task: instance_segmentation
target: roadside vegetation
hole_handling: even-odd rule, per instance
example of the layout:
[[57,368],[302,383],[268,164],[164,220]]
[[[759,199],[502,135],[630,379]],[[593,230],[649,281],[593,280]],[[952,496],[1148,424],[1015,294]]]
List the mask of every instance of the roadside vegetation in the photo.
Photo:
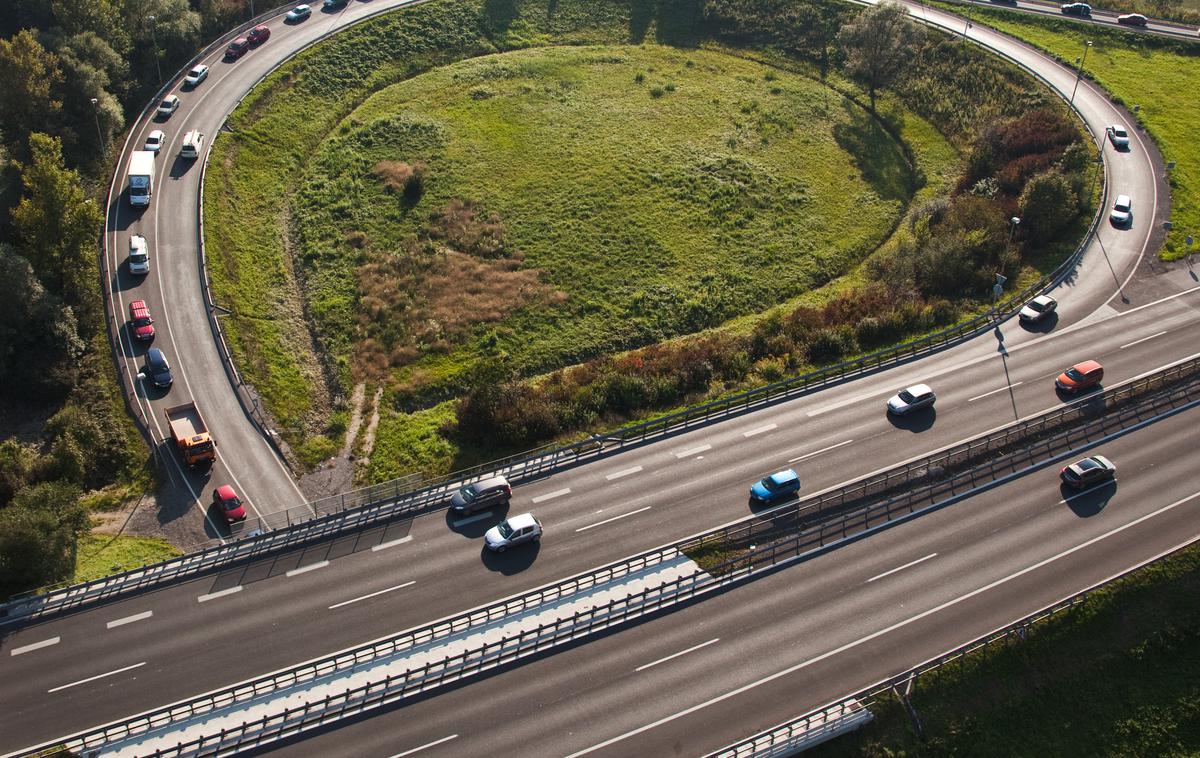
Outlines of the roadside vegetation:
[[[8,0],[0,18],[0,170],[0,599],[58,581],[98,576],[104,567],[86,567],[93,517],[153,489],[155,477],[147,447],[129,417],[116,382],[98,284],[97,249],[112,157],[127,123],[158,87],[157,66],[168,74],[193,55],[201,40],[247,16],[249,1],[141,0],[137,3],[70,0]],[[161,558],[164,548],[120,538],[121,557],[107,564],[128,567]],[[153,30],[145,19],[156,17]]]
[[[1200,91],[1200,41],[1190,42],[1165,39],[1149,35],[1082,25],[1060,19],[1023,15],[982,6],[976,10],[976,18],[1000,30],[1027,41],[1065,61],[1072,62],[1081,56],[1087,40],[1093,41],[1083,73],[1109,92],[1115,101],[1130,109],[1140,105],[1137,118],[1162,152],[1164,161],[1177,164],[1170,173],[1172,230],[1168,235],[1161,254],[1166,260],[1177,259],[1186,254],[1185,236],[1200,237],[1200,141],[1196,137],[1197,110],[1195,98],[1185,94]],[[1193,244],[1192,251],[1197,252],[1200,248]]]
[[[787,376],[937,329],[983,307],[996,272],[1027,282],[1067,253],[1089,207],[1087,149],[1059,104],[1025,75],[956,42],[913,26],[888,6],[871,12],[832,2],[703,3],[543,2],[483,3],[443,0],[369,21],[297,57],[247,98],[215,145],[205,193],[207,243],[217,296],[236,313],[227,322],[236,353],[303,462],[311,464],[339,443],[343,403],[355,383],[384,388],[374,449],[362,478],[373,482],[413,472],[431,476],[501,454],[601,429]],[[1026,207],[1031,218],[1010,243],[1007,218]]]
[[1200,549],[1193,547],[1152,565],[1092,595],[1083,606],[1033,628],[1027,638],[971,655],[964,666],[956,663],[918,678],[911,699],[925,735],[919,738],[901,703],[888,698],[872,709],[876,721],[861,730],[806,752],[817,758],[968,755],[975,756],[1053,755],[1124,756],[1186,756],[1200,752],[1200,631]]

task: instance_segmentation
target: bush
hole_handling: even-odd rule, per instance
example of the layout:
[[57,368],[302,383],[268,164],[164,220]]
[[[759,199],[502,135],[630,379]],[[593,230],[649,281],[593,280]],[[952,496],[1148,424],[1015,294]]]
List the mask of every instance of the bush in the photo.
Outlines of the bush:
[[1044,245],[1053,241],[1072,223],[1078,212],[1079,199],[1069,180],[1058,171],[1047,171],[1031,179],[1020,196],[1019,206],[1022,221],[1021,230],[1034,245]]
[[806,347],[807,356],[810,363],[817,365],[836,363],[858,351],[858,346],[856,342],[853,330],[849,325],[822,329],[816,333]]

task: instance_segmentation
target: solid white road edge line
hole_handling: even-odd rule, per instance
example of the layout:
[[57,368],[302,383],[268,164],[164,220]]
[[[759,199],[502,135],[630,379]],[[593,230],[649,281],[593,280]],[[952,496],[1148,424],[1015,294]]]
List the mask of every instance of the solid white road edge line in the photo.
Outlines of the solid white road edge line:
[[416,580],[405,582],[405,583],[371,593],[349,600],[334,604],[328,607],[331,610],[335,609],[361,601],[365,600],[397,590],[410,586],[414,584]]
[[651,509],[654,506],[647,506],[642,508],[619,515],[599,522],[576,529],[575,531],[580,532],[616,521]]
[[438,745],[457,738],[457,733],[443,738],[397,754],[389,758],[404,758],[404,756],[408,756],[431,747]]
[[153,616],[153,611],[146,611],[141,613],[136,614],[119,619],[107,622],[106,628],[110,629],[122,626],[131,623],[149,618]]
[[606,475],[606,480],[611,481],[643,471],[643,467],[639,465]]
[[565,495],[570,494],[571,490],[570,488],[564,488],[546,494],[531,498],[531,502],[535,504]]
[[771,431],[777,429],[777,424],[771,423],[760,427],[744,432],[742,436],[748,438],[755,436],[759,434]]
[[877,575],[867,580],[867,584],[890,575],[921,563],[937,556],[937,552],[928,555],[887,571]]
[[687,458],[712,449],[712,444],[704,444],[675,453],[675,456],[679,459]]
[[472,516],[452,522],[452,527],[457,528],[489,518],[492,516],[491,510],[488,510]]
[[56,636],[51,638],[27,645],[15,648],[10,651],[10,656],[15,656],[43,648],[58,644],[62,638]]
[[1168,330],[1164,330],[1146,337],[1138,339],[1132,342],[1122,345],[1117,349],[1124,349],[1144,342],[1150,340],[1168,333]]
[[569,755],[565,758],[577,758],[708,707],[852,649],[986,592],[1153,518],[1200,496],[1199,491],[1159,509],[1009,575],[953,599],[815,657],[799,663],[669,716]]
[[380,551],[406,543],[412,540],[412,536],[409,535],[402,538],[397,539],[374,546],[370,549],[374,552]]
[[1023,384],[1023,381],[1018,381],[1003,387],[978,395],[974,397],[968,398],[967,402],[971,402],[1010,389],[1014,388]]
[[242,584],[213,593],[202,595],[197,597],[197,601],[202,603],[204,602],[240,592],[243,588]]
[[144,666],[146,662],[142,662],[118,669],[94,676],[68,684],[60,686],[47,690],[48,695],[52,693],[94,681],[103,678],[111,676]]
[[795,458],[789,459],[787,463],[792,463],[804,460],[840,447],[852,443],[854,440],[846,440],[844,441],[819,450],[808,453]]
[[720,638],[714,638],[706,642],[702,643],[636,668],[634,672],[640,672],[663,663],[718,642]]
[[322,561],[293,569],[286,572],[286,577],[292,577],[325,567],[329,565],[329,561],[327,560]]

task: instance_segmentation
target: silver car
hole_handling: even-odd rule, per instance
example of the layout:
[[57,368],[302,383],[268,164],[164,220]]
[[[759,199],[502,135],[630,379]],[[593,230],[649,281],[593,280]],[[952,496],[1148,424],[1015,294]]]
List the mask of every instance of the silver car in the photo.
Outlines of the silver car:
[[190,87],[195,87],[207,78],[209,71],[209,66],[201,64],[192,68],[185,77],[183,81],[184,85]]
[[1019,319],[1023,322],[1037,322],[1048,316],[1056,310],[1057,304],[1053,298],[1045,295],[1036,297],[1024,306],[1019,312]]
[[1121,148],[1129,147],[1130,141],[1128,133],[1124,126],[1118,125],[1110,125],[1106,127],[1107,137],[1114,147]]
[[490,529],[484,535],[487,547],[496,552],[503,552],[510,547],[529,542],[539,542],[543,532],[542,524],[529,512],[513,517]]
[[889,413],[899,416],[904,415],[933,406],[936,400],[936,395],[928,385],[918,384],[902,390],[887,401],[887,409]]
[[1131,198],[1126,195],[1119,195],[1116,200],[1110,213],[1110,220],[1114,226],[1125,226],[1129,224],[1131,220]]

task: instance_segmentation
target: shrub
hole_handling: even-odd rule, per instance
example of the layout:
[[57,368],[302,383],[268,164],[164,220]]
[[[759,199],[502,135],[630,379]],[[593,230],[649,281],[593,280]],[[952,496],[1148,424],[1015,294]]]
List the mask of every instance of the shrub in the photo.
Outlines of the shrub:
[[1048,171],[1031,178],[1020,197],[1019,202],[1022,230],[1031,242],[1038,245],[1043,245],[1056,239],[1071,223],[1077,215],[1079,200],[1069,180],[1058,171]]
[[836,327],[824,328],[817,332],[806,346],[806,350],[809,361],[816,365],[835,363],[859,351],[853,330],[849,325]]

